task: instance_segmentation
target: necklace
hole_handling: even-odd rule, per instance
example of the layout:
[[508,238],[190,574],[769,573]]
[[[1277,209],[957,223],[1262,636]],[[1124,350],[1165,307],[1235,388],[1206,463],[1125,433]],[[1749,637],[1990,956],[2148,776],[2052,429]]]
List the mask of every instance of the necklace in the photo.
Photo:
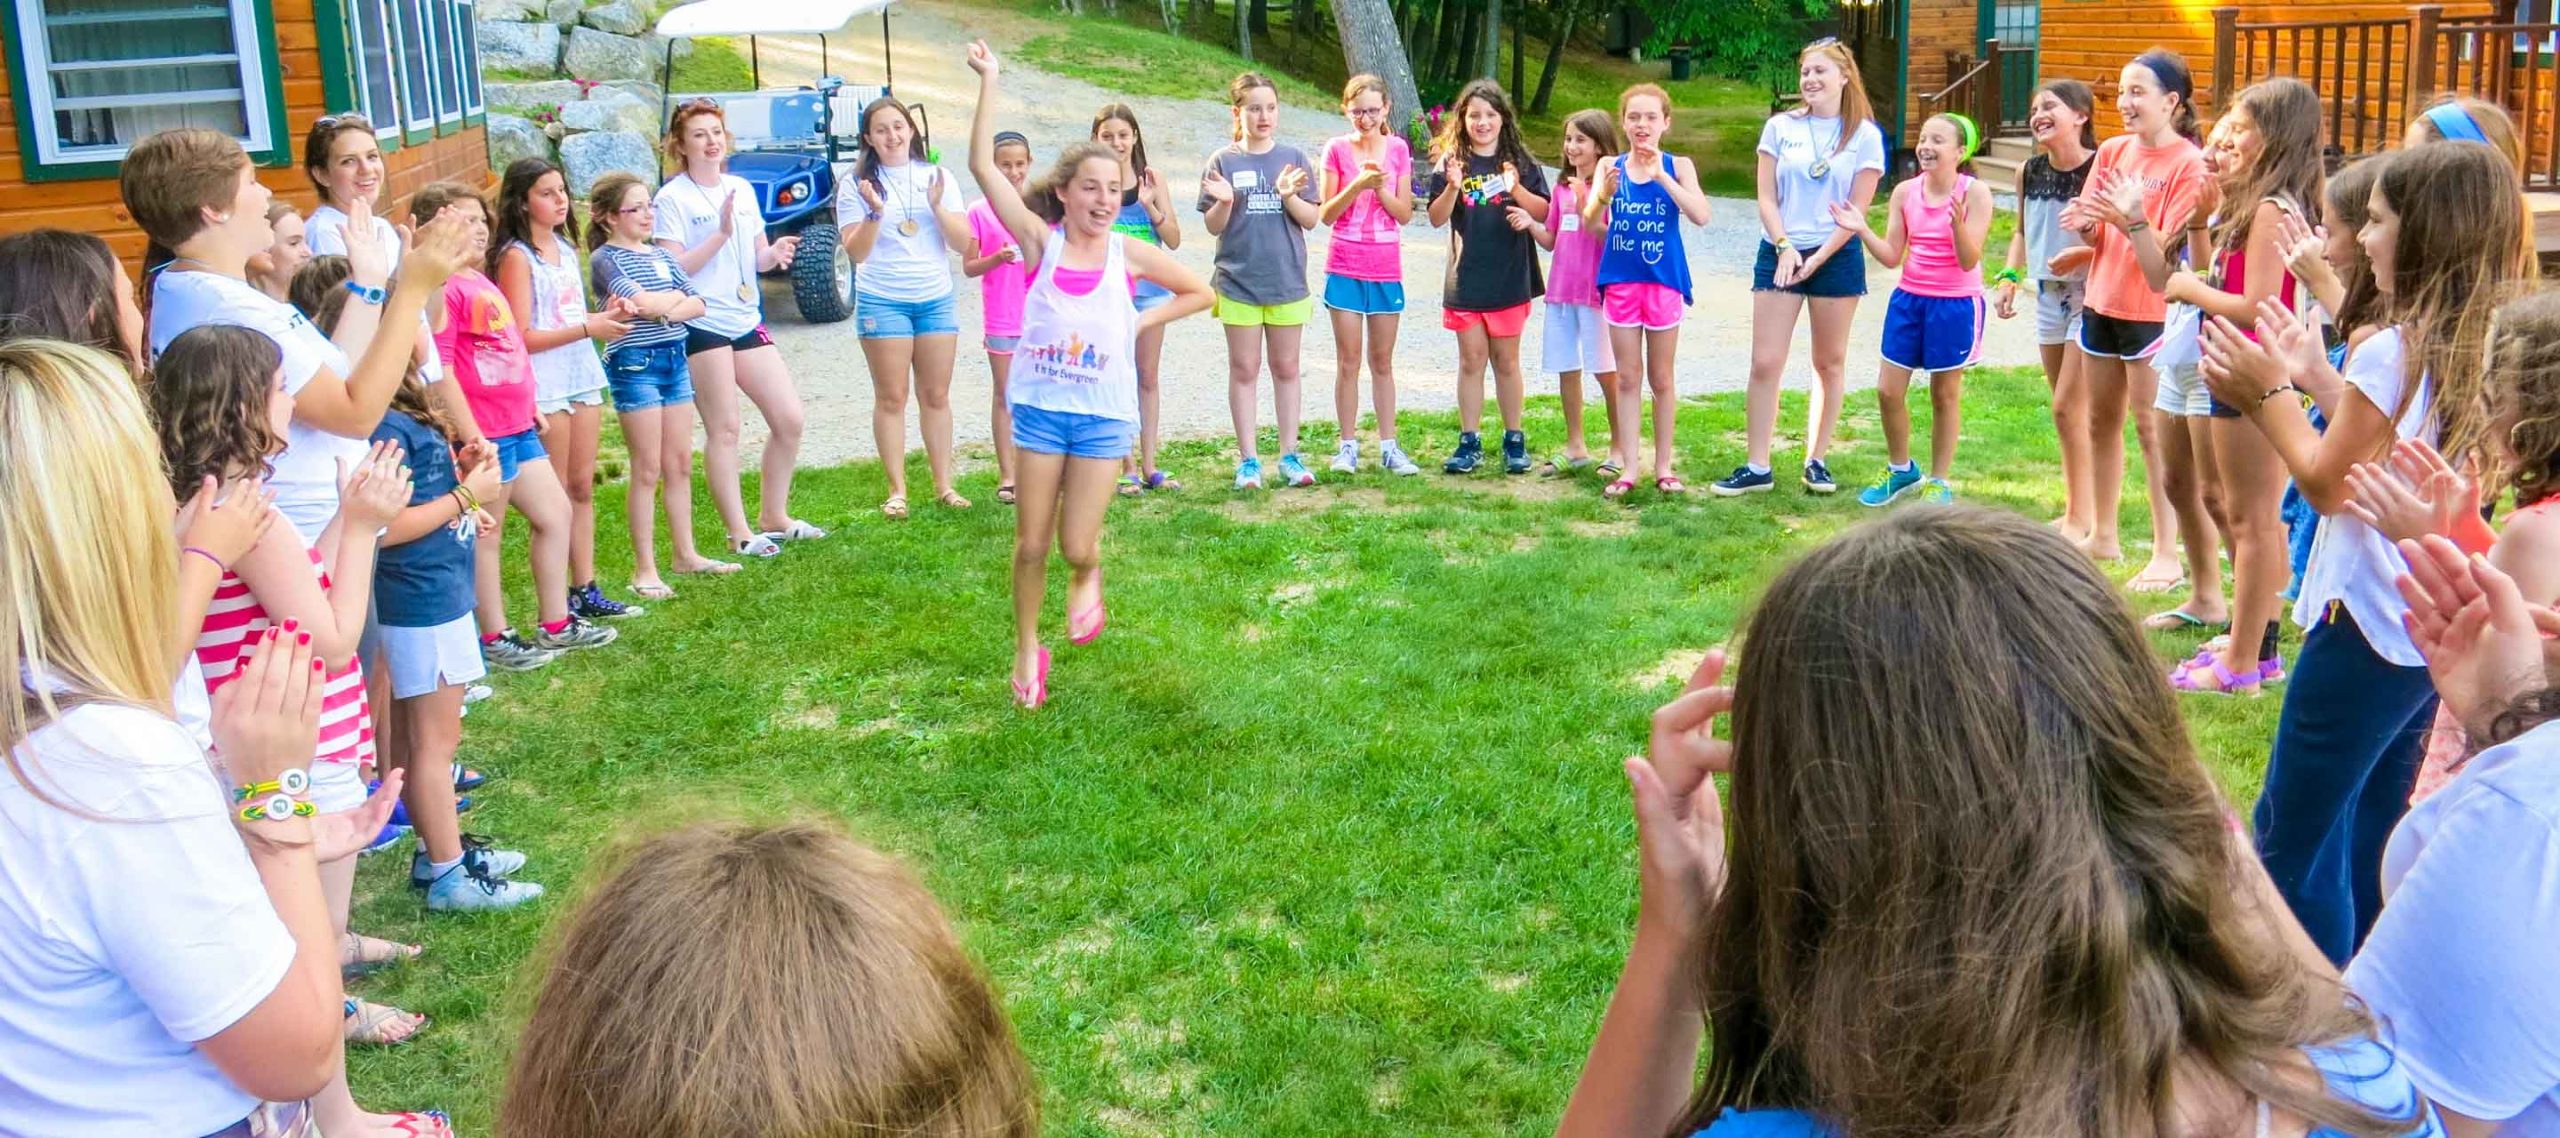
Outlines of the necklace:
[[[693,192],[704,205],[708,214],[717,226],[722,214],[722,205],[711,197],[711,192],[694,179],[688,172],[678,179],[691,188]],[[745,271],[741,264],[740,282],[736,290],[736,299],[743,304],[752,304],[755,300],[753,273]],[[730,259],[735,243],[733,239],[730,247],[724,247],[718,256],[725,261]]]
[[[1836,150],[1842,134],[1845,129],[1845,122],[1836,122],[1832,138],[1828,143],[1816,148],[1816,156],[1808,168],[1808,172],[1813,179],[1820,180],[1826,178],[1831,169],[1830,158]],[[1810,126],[1808,132],[1808,142],[1812,139]]]
[[[921,229],[915,217],[918,193],[914,187],[911,172],[913,162],[905,166],[883,168],[884,173],[896,170],[898,186],[891,186],[890,203],[893,208],[903,205],[905,215],[897,227],[899,234],[913,238]],[[882,180],[884,186],[890,186],[891,179],[884,176]]]

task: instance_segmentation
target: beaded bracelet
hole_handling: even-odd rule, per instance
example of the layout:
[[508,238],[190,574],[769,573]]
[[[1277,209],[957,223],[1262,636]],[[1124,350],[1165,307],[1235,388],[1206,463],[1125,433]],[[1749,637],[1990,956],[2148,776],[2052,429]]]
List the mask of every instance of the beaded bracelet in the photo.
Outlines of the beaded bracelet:
[[243,802],[252,798],[279,794],[298,797],[308,792],[310,785],[308,773],[301,768],[289,768],[278,773],[277,779],[235,787],[233,792],[234,802]]
[[242,821],[251,822],[269,821],[280,822],[297,817],[308,818],[316,813],[316,807],[311,802],[298,800],[279,794],[264,801],[242,808],[237,815]]

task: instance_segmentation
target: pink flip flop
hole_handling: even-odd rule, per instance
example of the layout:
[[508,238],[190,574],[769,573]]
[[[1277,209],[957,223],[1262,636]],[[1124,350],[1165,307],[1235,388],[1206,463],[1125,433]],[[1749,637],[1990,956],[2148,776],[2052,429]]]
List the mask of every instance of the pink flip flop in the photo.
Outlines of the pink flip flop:
[[1044,705],[1048,694],[1048,680],[1052,659],[1050,651],[1044,645],[1039,649],[1037,669],[1033,681],[1027,685],[1018,680],[1012,681],[1013,694],[1018,705],[1026,710],[1035,710]]
[[[1082,616],[1091,618],[1093,622],[1087,630],[1080,634],[1071,633],[1070,643],[1078,647],[1089,645],[1100,637],[1108,625],[1108,611],[1104,604],[1098,603],[1092,608],[1087,610]],[[1070,617],[1070,627],[1082,622],[1081,617]]]

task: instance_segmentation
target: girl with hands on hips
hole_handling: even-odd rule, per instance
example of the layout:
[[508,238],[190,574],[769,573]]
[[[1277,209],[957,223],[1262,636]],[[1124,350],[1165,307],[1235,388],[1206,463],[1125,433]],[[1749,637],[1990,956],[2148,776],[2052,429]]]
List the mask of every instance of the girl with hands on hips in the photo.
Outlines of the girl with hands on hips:
[[[1949,1132],[2150,1135],[2152,1120],[2203,1106],[2225,1122],[2197,1133],[2248,1134],[2252,1114],[2271,1132],[2335,1137],[2338,1126],[2437,1136],[2431,1107],[2402,1120],[2416,1092],[2324,966],[2300,953],[2269,915],[2219,793],[2196,755],[2143,635],[2098,567],[2051,528],[2005,512],[1953,507],[1895,513],[1809,552],[1780,574],[1742,630],[1738,676],[1711,653],[1679,696],[1654,714],[1649,756],[1625,762],[1637,822],[1640,904],[1627,960],[1558,1133],[1567,1138],[1636,1134],[1785,1135]],[[2135,1043],[2102,1026],[2134,1014],[2160,1017]],[[1930,676],[1890,666],[1917,653],[1952,665]],[[2059,1062],[2019,1063],[2022,1038]],[[1729,774],[1730,804],[1720,808],[1711,774]],[[2331,1067],[2372,1077],[2322,1079]],[[1701,1082],[1698,1051],[1714,1036]]]

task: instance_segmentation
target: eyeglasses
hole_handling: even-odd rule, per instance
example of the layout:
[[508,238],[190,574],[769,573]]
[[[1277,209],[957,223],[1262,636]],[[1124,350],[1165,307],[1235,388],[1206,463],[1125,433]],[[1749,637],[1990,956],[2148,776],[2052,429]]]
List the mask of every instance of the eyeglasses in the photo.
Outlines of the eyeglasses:
[[1381,117],[1386,113],[1386,109],[1382,107],[1375,108],[1353,107],[1348,112],[1351,116],[1357,118],[1372,118]]
[[648,211],[653,207],[651,202],[644,202],[629,206],[618,208],[610,212],[616,216],[625,216]]

